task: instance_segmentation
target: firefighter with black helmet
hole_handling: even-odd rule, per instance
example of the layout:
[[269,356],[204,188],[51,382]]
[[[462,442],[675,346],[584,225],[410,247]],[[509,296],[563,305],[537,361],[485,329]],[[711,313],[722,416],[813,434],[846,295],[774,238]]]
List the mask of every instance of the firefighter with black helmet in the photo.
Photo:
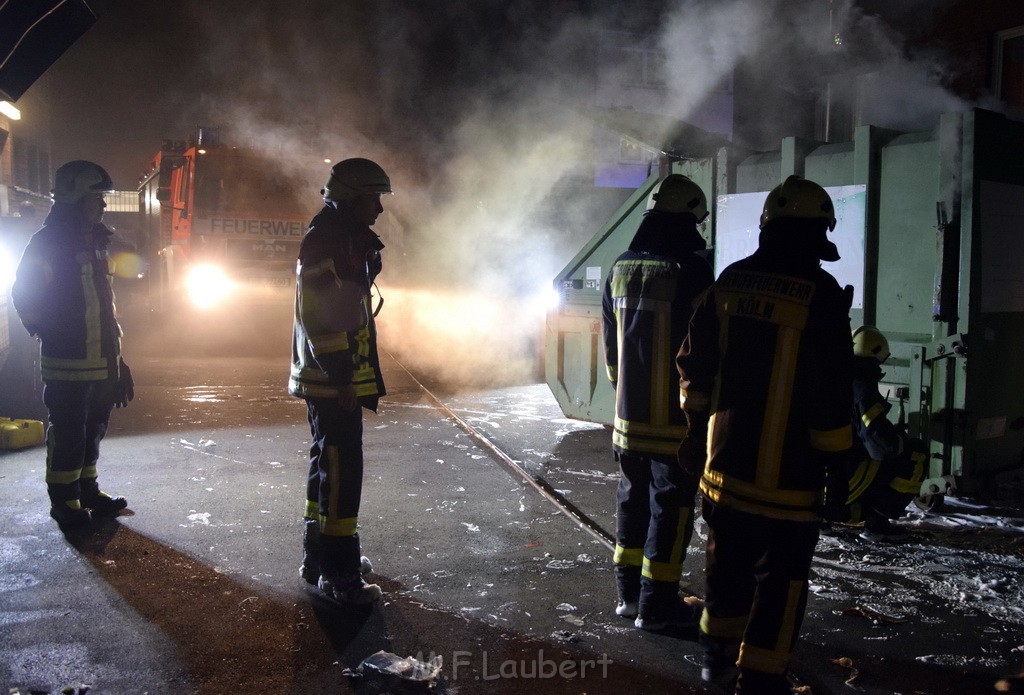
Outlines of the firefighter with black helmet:
[[853,426],[857,436],[854,441],[854,455],[850,463],[852,470],[846,479],[846,501],[848,516],[837,519],[850,524],[865,524],[860,536],[867,540],[890,540],[904,538],[908,532],[903,528],[890,521],[901,515],[907,506],[920,492],[925,471],[926,447],[921,439],[913,438],[887,417],[892,406],[878,389],[883,376],[882,366],[890,356],[889,344],[884,334],[874,326],[864,325],[853,332],[854,367],[853,388]]
[[381,251],[385,246],[370,228],[383,210],[381,195],[392,193],[390,178],[380,166],[367,158],[350,158],[334,164],[322,192],[324,207],[312,220],[299,248],[289,394],[306,400],[312,440],[304,519],[302,578],[318,587],[328,596],[349,606],[369,606],[381,596],[380,586],[365,582],[364,575],[370,570],[369,561],[362,556],[357,526],[363,478],[362,407],[375,411],[385,391],[378,358],[371,288],[382,267]]
[[39,340],[43,401],[48,411],[46,477],[51,516],[64,529],[86,526],[94,515],[114,514],[127,507],[126,499],[99,490],[97,469],[99,450],[113,408],[125,406],[135,396],[131,372],[120,356],[121,330],[116,318],[112,285],[113,270],[108,248],[112,234],[101,222],[106,205],[102,196],[115,188],[109,175],[99,164],[77,159],[63,165],[55,171],[51,208],[40,229],[32,236],[21,259],[11,293],[15,309],[28,332]]
[[701,470],[702,515],[708,526],[705,609],[699,626],[704,655],[702,679],[746,693],[789,695],[786,672],[805,611],[809,571],[818,535],[827,469],[844,464],[852,443],[850,415],[852,357],[849,320],[852,288],[843,289],[819,262],[838,259],[838,251],[827,235],[837,224],[832,201],[820,184],[792,175],[767,195],[761,218],[759,246],[755,253],[725,268],[697,308],[677,360],[681,382],[681,401],[690,430],[680,449],[680,463]]
[[613,559],[618,595],[616,614],[633,619],[637,627],[650,631],[674,630],[695,624],[695,611],[679,599],[679,585],[683,562],[692,534],[697,478],[679,469],[675,453],[686,432],[684,415],[678,408],[678,382],[673,361],[698,297],[714,281],[710,265],[700,254],[707,247],[696,226],[708,216],[706,197],[698,184],[680,174],[670,174],[657,185],[643,219],[627,251],[619,256],[609,272],[603,295],[603,332],[608,376],[617,391],[612,448],[620,471],[616,511],[616,545]]

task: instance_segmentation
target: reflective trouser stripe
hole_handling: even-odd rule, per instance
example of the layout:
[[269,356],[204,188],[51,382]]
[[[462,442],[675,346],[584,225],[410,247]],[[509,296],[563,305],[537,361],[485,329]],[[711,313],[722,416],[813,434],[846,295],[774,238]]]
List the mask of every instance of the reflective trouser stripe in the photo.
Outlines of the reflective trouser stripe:
[[338,519],[333,519],[321,514],[320,518],[321,524],[321,531],[325,535],[344,537],[350,537],[355,535],[357,531],[357,517]]
[[668,562],[659,562],[644,556],[642,570],[642,576],[655,581],[677,581],[681,578],[683,560],[685,559],[687,547],[692,536],[692,515],[693,509],[689,507],[680,507],[679,512],[679,517],[672,551]]
[[619,545],[616,545],[613,558],[613,562],[620,565],[641,566],[644,561],[643,552],[643,548],[625,548]]
[[745,614],[741,616],[717,617],[710,616],[705,608],[701,616],[700,627],[701,632],[710,636],[728,640],[738,641],[742,639],[750,614]]
[[796,634],[797,625],[800,617],[796,613],[801,610],[801,600],[805,585],[803,581],[793,580],[789,582],[789,589],[781,623],[779,627],[774,648],[757,647],[745,642],[741,645],[738,663],[742,667],[773,674],[783,674],[789,663]]

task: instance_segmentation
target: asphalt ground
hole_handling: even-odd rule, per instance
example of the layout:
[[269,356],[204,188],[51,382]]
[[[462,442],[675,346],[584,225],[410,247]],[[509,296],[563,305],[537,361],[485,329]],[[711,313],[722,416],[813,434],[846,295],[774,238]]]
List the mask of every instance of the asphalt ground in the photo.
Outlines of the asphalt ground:
[[[427,660],[442,657],[437,689],[452,693],[703,693],[693,635],[656,635],[639,631],[613,613],[615,598],[609,552],[599,540],[516,476],[435,406],[399,363],[384,359],[390,394],[365,420],[366,475],[359,533],[386,597],[366,615],[344,611],[297,578],[308,439],[304,405],[283,393],[288,358],[167,357],[156,351],[131,357],[138,397],[126,410],[115,412],[100,464],[102,487],[129,499],[129,510],[82,533],[65,536],[48,516],[42,447],[0,454],[0,681],[6,692],[177,693],[320,693],[381,692],[378,680],[346,676],[377,650]],[[989,693],[1001,675],[1017,672],[1024,654],[1024,603],[1020,579],[1024,557],[1014,510],[978,508],[1006,524],[947,524],[936,514],[905,520],[911,539],[902,545],[867,543],[845,527],[820,542],[808,611],[793,667],[807,693]],[[564,418],[544,384],[529,384],[435,395],[532,476],[538,476],[607,532],[613,531],[615,469],[605,428]],[[683,590],[701,595],[704,529],[700,523],[684,567]]]

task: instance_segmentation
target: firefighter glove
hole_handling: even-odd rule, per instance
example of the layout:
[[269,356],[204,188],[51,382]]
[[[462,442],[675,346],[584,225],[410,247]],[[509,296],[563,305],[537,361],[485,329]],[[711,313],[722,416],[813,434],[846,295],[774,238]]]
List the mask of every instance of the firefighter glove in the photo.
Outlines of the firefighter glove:
[[687,413],[689,425],[687,434],[680,444],[677,453],[677,460],[684,472],[693,477],[698,478],[702,476],[705,467],[708,423],[706,415],[698,415]]
[[123,360],[119,359],[119,373],[115,391],[115,406],[119,408],[124,407],[134,398],[134,384],[131,372],[128,366]]

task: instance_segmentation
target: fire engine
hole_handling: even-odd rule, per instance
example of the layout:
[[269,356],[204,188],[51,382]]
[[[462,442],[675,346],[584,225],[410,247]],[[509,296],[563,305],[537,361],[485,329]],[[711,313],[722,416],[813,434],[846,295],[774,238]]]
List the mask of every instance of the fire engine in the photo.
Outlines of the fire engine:
[[189,313],[230,315],[243,305],[291,302],[298,245],[320,200],[301,195],[273,159],[252,149],[228,146],[220,142],[215,129],[199,128],[192,143],[165,141],[139,187],[141,222],[139,232],[140,251],[150,259],[150,288],[152,304],[157,310]]

